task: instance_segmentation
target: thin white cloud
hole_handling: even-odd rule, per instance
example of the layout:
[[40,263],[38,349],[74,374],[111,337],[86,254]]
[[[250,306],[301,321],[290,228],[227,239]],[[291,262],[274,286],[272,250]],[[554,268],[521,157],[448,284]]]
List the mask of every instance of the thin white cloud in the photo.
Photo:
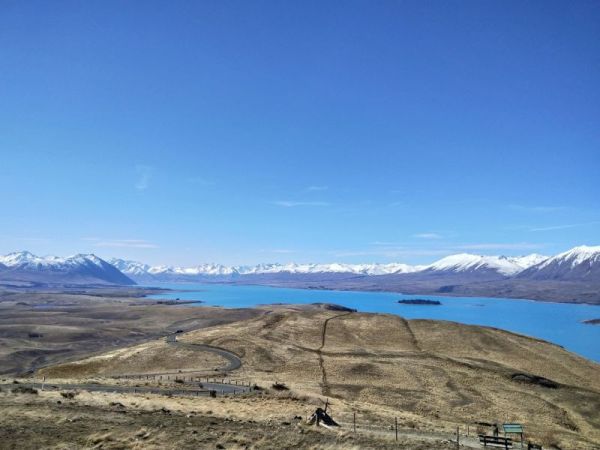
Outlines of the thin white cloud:
[[329,187],[325,185],[311,185],[306,188],[306,191],[312,192],[319,191],[324,191],[329,189]]
[[396,242],[388,241],[374,241],[369,243],[370,245],[379,246],[397,246],[402,245],[404,244]]
[[275,205],[288,208],[292,207],[311,206],[317,206],[319,207],[330,206],[330,203],[321,201],[297,201],[282,200],[278,201],[271,202]]
[[429,232],[426,232],[422,233],[418,233],[413,235],[412,237],[422,239],[431,239],[435,240],[444,238],[443,237],[443,236],[437,233]]
[[204,186],[213,186],[217,183],[215,182],[207,179],[200,176],[195,176],[187,179],[187,182],[191,184],[199,185]]
[[134,186],[137,190],[141,191],[146,190],[149,186],[150,181],[154,171],[153,167],[145,165],[136,165],[135,167],[137,178]]
[[529,205],[511,204],[507,206],[511,209],[519,211],[537,213],[547,213],[560,211],[565,209],[565,206],[538,205]]
[[346,257],[371,257],[378,258],[376,257],[391,258],[404,258],[426,256],[432,256],[447,255],[449,251],[442,249],[409,249],[401,248],[397,249],[391,248],[382,248],[384,249],[368,250],[337,250],[329,252],[333,256],[341,258]]
[[296,253],[296,251],[295,250],[287,249],[261,249],[260,251],[261,253],[276,254],[287,254]]
[[91,238],[87,238],[83,240],[88,240],[95,241],[93,245],[96,247],[121,248],[128,248],[151,249],[158,248],[158,245],[145,240],[135,239],[107,239],[107,240]]
[[51,242],[51,238],[31,237],[11,237],[8,239],[14,240],[28,242],[34,243]]
[[594,222],[581,223],[573,224],[568,224],[552,226],[530,228],[529,231],[533,232],[537,232],[550,231],[566,229],[583,227],[588,226],[600,224],[600,221],[596,221]]
[[542,248],[546,246],[545,244],[540,244],[523,242],[521,243],[484,243],[466,244],[451,246],[450,249],[461,250],[533,250]]

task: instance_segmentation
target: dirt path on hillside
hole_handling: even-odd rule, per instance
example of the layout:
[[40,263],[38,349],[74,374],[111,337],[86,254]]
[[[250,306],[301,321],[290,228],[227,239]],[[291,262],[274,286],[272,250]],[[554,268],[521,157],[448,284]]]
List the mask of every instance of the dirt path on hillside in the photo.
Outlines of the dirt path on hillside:
[[348,312],[340,314],[327,318],[323,323],[321,336],[322,340],[321,345],[316,351],[318,355],[319,359],[319,366],[321,370],[322,374],[321,386],[322,394],[326,396],[331,396],[329,385],[327,379],[327,374],[325,369],[322,349],[325,347],[326,341],[326,334],[328,325],[331,320],[351,314],[351,312]]

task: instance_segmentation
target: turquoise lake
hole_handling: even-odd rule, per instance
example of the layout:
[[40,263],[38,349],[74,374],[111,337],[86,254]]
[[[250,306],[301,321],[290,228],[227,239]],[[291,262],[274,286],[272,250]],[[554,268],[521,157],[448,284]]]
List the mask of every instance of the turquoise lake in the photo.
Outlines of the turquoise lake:
[[[583,324],[583,320],[600,318],[600,306],[567,304],[498,298],[464,297],[448,297],[417,295],[404,295],[396,293],[293,289],[261,286],[252,286],[213,284],[160,284],[155,287],[169,288],[178,291],[149,296],[154,299],[202,300],[202,305],[220,306],[229,308],[252,307],[263,304],[284,303],[306,304],[318,302],[333,303],[356,309],[361,312],[393,313],[408,318],[448,320],[462,323],[495,327],[543,339],[562,346],[571,351],[600,363],[600,326]],[[442,306],[420,305],[404,305],[396,303],[399,299],[421,298],[442,301]]]

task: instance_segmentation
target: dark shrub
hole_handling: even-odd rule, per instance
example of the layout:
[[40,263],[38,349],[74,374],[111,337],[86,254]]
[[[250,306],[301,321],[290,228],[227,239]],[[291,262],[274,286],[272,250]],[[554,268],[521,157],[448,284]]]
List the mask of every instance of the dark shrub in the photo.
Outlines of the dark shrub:
[[17,394],[32,394],[37,395],[38,391],[35,389],[31,387],[23,386],[19,386],[12,389],[12,393]]

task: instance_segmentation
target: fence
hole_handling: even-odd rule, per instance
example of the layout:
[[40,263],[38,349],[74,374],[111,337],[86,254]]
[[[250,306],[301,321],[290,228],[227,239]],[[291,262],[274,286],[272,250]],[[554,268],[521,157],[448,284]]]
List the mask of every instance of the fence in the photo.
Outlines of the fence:
[[175,375],[162,375],[150,374],[146,375],[142,374],[136,374],[134,375],[117,375],[110,377],[114,379],[129,380],[142,380],[184,382],[203,382],[217,384],[223,384],[247,387],[251,387],[253,385],[251,381],[247,381],[235,379],[202,377],[198,376],[189,376],[173,374]]
[[439,429],[435,430],[426,430],[409,427],[399,422],[397,417],[389,421],[368,419],[354,413],[351,415],[345,414],[333,415],[334,419],[342,426],[345,431],[364,434],[372,434],[389,439],[397,441],[403,438],[419,439],[433,443],[444,441],[459,448],[464,446],[476,448],[480,447],[477,435],[476,430],[468,425],[462,427],[458,427],[452,431]]

